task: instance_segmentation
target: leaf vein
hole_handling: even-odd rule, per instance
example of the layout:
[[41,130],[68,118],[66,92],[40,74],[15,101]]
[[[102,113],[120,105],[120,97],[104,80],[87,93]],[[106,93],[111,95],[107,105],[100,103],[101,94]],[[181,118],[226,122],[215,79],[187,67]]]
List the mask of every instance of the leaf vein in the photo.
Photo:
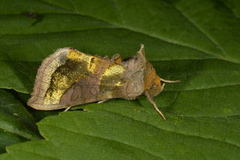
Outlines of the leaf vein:
[[209,137],[205,137],[197,135],[193,135],[184,133],[176,132],[169,130],[165,128],[160,128],[151,124],[150,124],[138,119],[134,119],[133,117],[128,117],[130,116],[123,115],[119,113],[114,112],[106,110],[103,110],[106,112],[117,115],[123,117],[133,120],[137,122],[143,123],[145,125],[149,125],[154,128],[160,130],[164,130],[171,133],[179,134],[185,136],[189,136],[203,139],[208,140],[216,141],[218,142],[227,144],[235,147],[239,149],[240,151],[240,145],[225,141],[221,141],[220,139],[216,139],[215,137],[215,140],[212,136],[211,138]]
[[80,134],[84,136],[96,138],[101,139],[106,141],[110,141],[115,143],[119,143],[130,147],[133,148],[134,148],[142,152],[144,152],[154,157],[164,159],[158,155],[155,155],[155,154],[142,149],[136,146],[134,146],[130,144],[125,143],[115,140],[99,136],[92,135],[83,133],[82,132],[78,132],[64,128],[61,128],[63,127],[47,124],[43,124],[46,126],[48,126],[52,128],[54,127],[59,129],[64,130],[66,131],[77,135]]
[[202,28],[195,22],[189,17],[191,16],[188,16],[181,10],[176,6],[173,4],[172,5],[185,19],[189,22],[197,29],[205,36],[214,44],[221,50],[224,55],[225,53],[225,57],[227,54],[223,47],[210,35],[206,32],[205,32],[203,28]]

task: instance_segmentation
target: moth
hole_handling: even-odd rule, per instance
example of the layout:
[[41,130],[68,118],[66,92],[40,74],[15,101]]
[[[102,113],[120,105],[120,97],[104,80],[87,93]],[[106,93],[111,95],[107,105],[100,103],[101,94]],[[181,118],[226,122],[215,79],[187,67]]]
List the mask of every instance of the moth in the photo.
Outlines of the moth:
[[159,77],[156,72],[151,63],[146,59],[144,51],[144,45],[142,44],[136,55],[125,60],[123,60],[119,54],[115,54],[111,58],[96,56],[91,56],[72,48],[64,48],[58,49],[55,53],[44,59],[37,73],[32,94],[27,104],[33,108],[39,110],[53,110],[66,108],[67,109],[73,106],[95,102],[101,103],[110,99],[117,98],[122,98],[128,100],[133,100],[141,95],[145,95],[156,111],[161,115],[164,120],[166,119],[163,113],[159,109],[152,98],[162,92],[166,83],[173,83],[178,81],[165,80]]

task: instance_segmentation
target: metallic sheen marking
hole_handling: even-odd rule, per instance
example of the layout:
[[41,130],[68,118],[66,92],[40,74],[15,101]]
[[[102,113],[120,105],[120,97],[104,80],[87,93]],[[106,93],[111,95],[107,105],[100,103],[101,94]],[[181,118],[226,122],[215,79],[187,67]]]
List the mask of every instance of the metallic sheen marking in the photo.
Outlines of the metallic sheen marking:
[[89,70],[88,69],[88,62],[91,56],[87,56],[81,53],[74,50],[70,50],[66,57],[67,57],[66,63],[63,65],[57,68],[55,72],[52,75],[51,82],[49,87],[45,95],[44,105],[45,104],[58,104],[60,101],[61,97],[65,92],[68,88],[69,88],[76,82],[80,81],[85,76],[90,74]]

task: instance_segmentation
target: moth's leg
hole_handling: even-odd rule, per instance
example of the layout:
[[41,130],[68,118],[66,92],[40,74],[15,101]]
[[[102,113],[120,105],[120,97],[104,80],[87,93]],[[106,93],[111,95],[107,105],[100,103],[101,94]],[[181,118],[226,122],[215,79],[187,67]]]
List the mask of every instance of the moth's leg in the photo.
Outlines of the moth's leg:
[[70,106],[68,107],[63,111],[65,112],[69,110],[72,106]]
[[96,102],[99,104],[106,102],[108,99],[104,100],[103,100]]
[[146,90],[145,94],[147,97],[149,101],[152,105],[156,112],[165,120],[166,120],[166,118],[162,112],[161,112],[157,106],[157,105],[153,99]]
[[164,90],[165,86],[165,83],[162,84],[159,94],[160,93]]
[[120,63],[122,62],[122,58],[121,58],[120,54],[114,54],[111,58],[112,61],[119,64]]
[[178,83],[182,81],[178,80],[168,80],[161,78],[161,81],[167,83]]

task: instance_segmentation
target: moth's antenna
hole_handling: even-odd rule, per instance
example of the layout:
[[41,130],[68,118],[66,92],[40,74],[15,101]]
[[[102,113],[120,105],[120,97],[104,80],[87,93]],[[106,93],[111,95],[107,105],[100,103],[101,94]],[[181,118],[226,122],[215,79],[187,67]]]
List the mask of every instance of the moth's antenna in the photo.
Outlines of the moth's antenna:
[[179,80],[165,80],[167,79],[160,78],[162,82],[169,83],[178,83],[182,81]]
[[157,106],[157,105],[153,99],[146,90],[145,94],[147,97],[149,101],[152,105],[156,112],[165,120],[166,120],[166,118],[162,112],[161,112]]

